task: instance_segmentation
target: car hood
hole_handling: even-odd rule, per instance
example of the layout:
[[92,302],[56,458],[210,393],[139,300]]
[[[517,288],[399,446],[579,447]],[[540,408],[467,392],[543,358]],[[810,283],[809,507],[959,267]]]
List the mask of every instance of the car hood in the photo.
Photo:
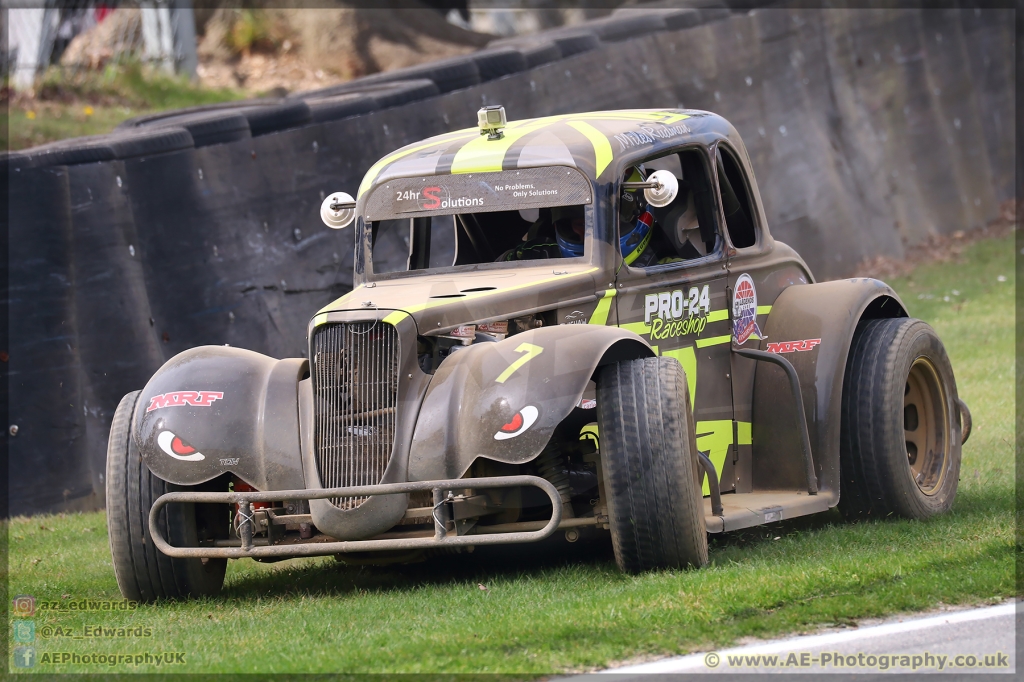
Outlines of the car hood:
[[407,315],[414,318],[420,334],[431,335],[445,333],[459,325],[509,319],[556,306],[571,306],[590,301],[607,289],[607,283],[598,283],[596,278],[601,269],[588,264],[567,265],[548,261],[543,265],[494,270],[412,276],[366,283],[320,310],[314,318],[313,325],[317,326],[327,321],[327,314],[333,312],[387,310],[396,312],[385,321],[396,322]]

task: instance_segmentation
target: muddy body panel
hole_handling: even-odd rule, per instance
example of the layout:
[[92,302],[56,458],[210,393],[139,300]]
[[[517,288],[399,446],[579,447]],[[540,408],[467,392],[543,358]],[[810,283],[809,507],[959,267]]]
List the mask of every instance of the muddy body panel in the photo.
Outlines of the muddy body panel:
[[142,391],[134,416],[132,431],[145,463],[154,474],[168,482],[191,485],[207,481],[229,471],[257,489],[294,489],[306,486],[300,455],[297,386],[309,364],[303,359],[277,360],[248,350],[217,346],[204,346],[182,352],[167,362],[150,380]]
[[528,331],[496,343],[476,343],[448,357],[432,377],[418,417],[409,458],[409,480],[417,481],[461,477],[477,457],[510,464],[522,464],[536,457],[547,444],[556,428],[578,405],[597,368],[606,363],[651,356],[655,353],[636,335],[620,329],[589,325],[564,325]]
[[[892,289],[882,282],[872,279],[849,279],[827,282],[789,286],[781,292],[773,304],[764,326],[765,339],[760,340],[760,349],[784,355],[792,364],[799,376],[807,422],[818,479],[819,494],[830,496],[830,507],[839,501],[839,445],[843,381],[850,344],[858,322],[864,318],[907,317],[905,307]],[[800,458],[793,455],[800,450],[792,400],[779,399],[790,392],[785,374],[777,367],[737,357],[734,362],[754,373],[752,397],[753,443],[752,477],[754,490],[800,489],[806,484]]]

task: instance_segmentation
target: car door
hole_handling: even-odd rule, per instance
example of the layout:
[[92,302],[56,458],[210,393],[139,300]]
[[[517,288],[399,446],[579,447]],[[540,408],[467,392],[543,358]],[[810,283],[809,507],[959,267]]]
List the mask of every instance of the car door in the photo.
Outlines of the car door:
[[[644,169],[648,174],[656,169],[669,170],[680,180],[681,192],[674,203],[663,209],[652,209],[655,219],[650,247],[660,247],[659,258],[646,267],[636,267],[622,263],[616,278],[616,303],[619,326],[644,336],[659,355],[676,358],[685,370],[692,408],[698,449],[708,454],[722,482],[723,491],[736,489],[734,471],[736,434],[730,376],[730,344],[731,334],[725,253],[708,153],[701,146],[678,151],[670,156],[644,161]],[[704,495],[709,494],[708,481],[704,479]],[[686,247],[686,234],[695,248]]]

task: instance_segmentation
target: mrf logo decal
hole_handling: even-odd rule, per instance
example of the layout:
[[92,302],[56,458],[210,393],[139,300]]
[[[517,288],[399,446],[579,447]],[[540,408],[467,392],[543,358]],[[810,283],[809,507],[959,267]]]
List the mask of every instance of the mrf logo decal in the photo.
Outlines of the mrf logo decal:
[[779,354],[782,353],[790,353],[796,351],[809,351],[821,343],[821,338],[810,339],[794,341],[778,342],[769,343],[767,346],[767,352]]
[[710,311],[709,285],[704,285],[702,289],[691,287],[687,295],[681,290],[645,295],[645,316],[644,323],[651,327],[650,336],[651,340],[662,340],[692,334],[701,334],[708,323],[707,316]]
[[147,409],[147,413],[160,408],[188,405],[198,407],[210,407],[213,402],[224,397],[224,393],[217,391],[177,391],[153,396]]
[[738,277],[733,295],[733,339],[737,345],[743,345],[755,332],[759,339],[762,335],[757,325],[756,319],[757,309],[757,300],[756,289],[752,279],[746,272]]

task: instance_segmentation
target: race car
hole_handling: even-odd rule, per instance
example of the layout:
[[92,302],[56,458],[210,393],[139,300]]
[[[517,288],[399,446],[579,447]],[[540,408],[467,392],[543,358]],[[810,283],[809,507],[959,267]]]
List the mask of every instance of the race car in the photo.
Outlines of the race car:
[[945,512],[954,500],[970,418],[942,343],[928,323],[910,318],[898,295],[882,281],[863,278],[818,282],[796,251],[771,236],[744,144],[731,124],[714,113],[683,109],[604,111],[508,122],[500,105],[479,110],[479,125],[406,145],[372,165],[353,196],[339,191],[325,198],[320,214],[329,229],[355,229],[354,289],[310,317],[307,358],[277,359],[239,348],[204,345],[170,359],[143,388],[124,396],[114,415],[108,444],[106,485],[110,546],[118,584],[124,597],[141,601],[214,595],[223,585],[227,559],[265,560],[328,555],[353,563],[414,562],[436,550],[469,551],[478,546],[535,542],[559,534],[572,543],[584,534],[607,538],[622,571],[700,567],[708,562],[708,535],[839,508],[847,516],[924,518]]

